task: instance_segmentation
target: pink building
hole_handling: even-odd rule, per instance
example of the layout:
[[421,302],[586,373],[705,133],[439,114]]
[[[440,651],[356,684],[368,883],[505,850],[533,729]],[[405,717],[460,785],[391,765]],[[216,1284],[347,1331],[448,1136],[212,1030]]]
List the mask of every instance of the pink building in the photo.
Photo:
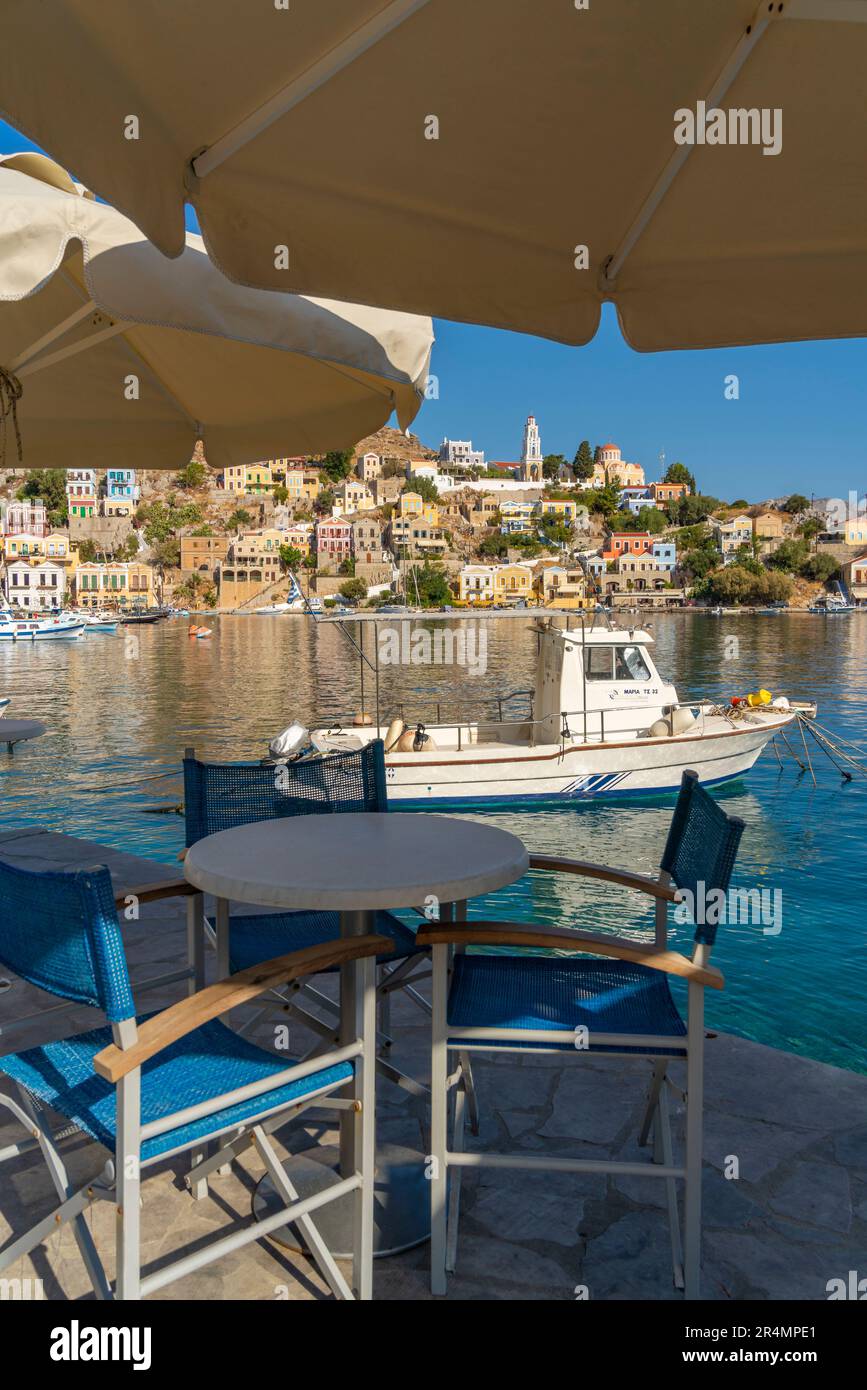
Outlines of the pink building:
[[27,499],[22,501],[15,500],[9,503],[6,510],[3,529],[5,535],[27,534],[32,536],[45,537],[49,530],[46,504],[40,499]]
[[320,566],[324,564],[339,564],[342,560],[352,557],[353,524],[345,520],[329,519],[318,523],[316,527],[316,541],[317,559]]

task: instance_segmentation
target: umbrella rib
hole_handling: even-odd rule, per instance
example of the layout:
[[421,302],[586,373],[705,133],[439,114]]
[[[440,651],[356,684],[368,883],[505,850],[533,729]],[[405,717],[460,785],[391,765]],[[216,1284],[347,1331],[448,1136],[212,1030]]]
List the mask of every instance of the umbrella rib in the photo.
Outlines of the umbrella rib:
[[97,307],[92,299],[88,301],[26,348],[7,364],[7,370],[14,372],[20,367],[29,362],[45,347],[63,335],[91,313],[96,311]]
[[[604,282],[611,290],[625,262],[646,229],[694,147],[690,145],[679,145],[674,150],[613,255],[608,258],[603,268]],[[714,107],[727,92],[768,27],[779,15],[779,11],[769,15],[762,4],[753,22],[742,34],[721,73],[705,100],[706,109]]]
[[411,16],[428,4],[431,0],[393,0],[384,9],[358,28],[246,118],[192,160],[192,169],[196,178],[204,178],[271,125],[316,91]]
[[17,373],[19,380],[24,379],[35,373],[85,351],[112,337],[123,333],[130,325],[124,322],[112,324],[89,337],[47,355],[21,368]]

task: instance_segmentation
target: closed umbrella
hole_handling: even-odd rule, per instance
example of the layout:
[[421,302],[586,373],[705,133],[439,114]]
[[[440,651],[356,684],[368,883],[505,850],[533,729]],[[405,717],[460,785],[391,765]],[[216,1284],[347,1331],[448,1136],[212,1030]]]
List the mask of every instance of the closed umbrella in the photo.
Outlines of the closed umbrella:
[[861,334],[867,332],[867,143],[863,83],[867,60],[866,0],[328,0],[239,6],[234,0],[117,0],[99,7],[86,0],[55,0],[46,31],[44,8],[28,0],[6,0],[3,43],[14,57],[0,72],[0,104],[10,120],[128,213],[169,257],[183,250],[183,201],[194,203],[209,252],[227,275],[242,283],[324,294],[584,342],[595,333],[603,301],[614,301],[627,341],[644,350]]
[[209,462],[220,468],[261,458],[341,449],[381,427],[396,410],[402,428],[410,424],[422,401],[432,340],[431,320],[409,314],[241,287],[226,280],[208,257],[199,238],[188,233],[181,256],[167,260],[124,215],[95,200],[50,159],[29,153],[0,160],[0,447],[7,465],[108,467],[175,468],[188,462],[196,438],[203,438]]

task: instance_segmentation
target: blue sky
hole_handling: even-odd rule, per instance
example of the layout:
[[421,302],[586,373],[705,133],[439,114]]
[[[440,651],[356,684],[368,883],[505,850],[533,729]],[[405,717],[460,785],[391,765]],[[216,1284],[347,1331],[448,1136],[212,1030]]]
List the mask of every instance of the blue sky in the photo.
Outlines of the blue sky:
[[[432,370],[438,379],[439,399],[426,401],[413,427],[424,443],[436,446],[444,435],[470,439],[493,460],[517,460],[525,416],[534,413],[541,428],[543,451],[572,457],[581,440],[619,443],[625,459],[642,463],[650,480],[658,475],[660,452],[667,464],[680,459],[693,470],[702,489],[730,501],[742,496],[751,501],[798,491],[819,496],[847,497],[849,490],[867,491],[867,340],[847,340],[680,353],[638,354],[623,342],[612,307],[607,306],[597,337],[584,348],[570,348],[532,337],[438,320]],[[35,147],[10,127],[0,122],[0,153]],[[734,373],[739,379],[739,399],[725,399],[725,378]]]

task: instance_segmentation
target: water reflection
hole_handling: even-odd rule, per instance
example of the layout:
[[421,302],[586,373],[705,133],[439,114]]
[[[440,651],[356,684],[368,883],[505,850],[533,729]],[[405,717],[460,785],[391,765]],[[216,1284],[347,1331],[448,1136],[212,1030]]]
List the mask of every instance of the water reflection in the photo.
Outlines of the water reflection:
[[[295,718],[329,717],[362,708],[357,659],[336,625],[314,625],[304,618],[269,619],[252,617],[217,618],[213,640],[190,641],[183,621],[137,630],[137,655],[127,656],[126,634],[91,636],[77,643],[0,648],[0,694],[13,697],[12,713],[43,719],[51,733],[0,764],[0,826],[39,823],[174,862],[183,837],[179,817],[143,814],[143,808],[180,801],[179,760],[187,744],[215,759],[259,757],[273,733]],[[783,930],[773,937],[755,925],[735,924],[722,928],[715,957],[727,974],[727,991],[709,1000],[710,1022],[769,1043],[867,1071],[864,1013],[867,971],[862,903],[867,895],[866,785],[841,786],[839,776],[825,764],[817,788],[787,759],[782,769],[768,750],[745,782],[720,791],[727,809],[746,820],[736,882],[783,891]],[[710,618],[680,614],[653,618],[657,663],[685,695],[725,698],[760,687],[819,700],[821,722],[867,749],[867,615],[828,620],[803,615]],[[535,810],[498,810],[471,818],[493,819],[518,833],[532,850],[594,859],[649,873],[659,865],[671,804],[602,802]],[[404,703],[407,721],[439,700],[475,703],[532,684],[536,642],[529,619],[490,622],[485,675],[474,677],[461,668],[388,666],[381,669],[381,709]],[[652,907],[637,895],[570,876],[536,875],[474,910],[509,917],[631,932],[652,931]],[[675,943],[688,949],[688,932],[680,926]],[[366,682],[365,706],[373,709],[372,682]],[[171,771],[169,781],[144,780]]]

